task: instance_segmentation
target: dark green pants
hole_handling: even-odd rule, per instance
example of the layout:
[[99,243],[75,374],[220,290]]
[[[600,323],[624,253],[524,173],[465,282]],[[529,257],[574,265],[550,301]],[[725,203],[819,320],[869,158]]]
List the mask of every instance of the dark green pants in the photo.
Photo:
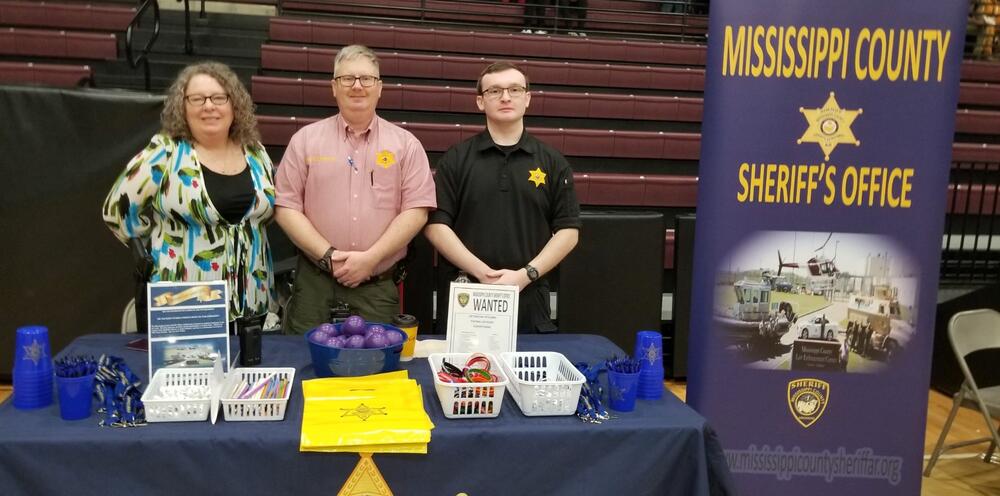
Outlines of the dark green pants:
[[296,275],[292,293],[283,322],[283,329],[286,334],[303,334],[322,323],[330,321],[330,308],[340,302],[348,304],[354,314],[360,315],[368,322],[390,323],[393,316],[399,313],[399,294],[396,286],[390,278],[383,280],[364,284],[355,288],[349,288],[340,284],[328,273],[322,271],[303,257],[299,256]]

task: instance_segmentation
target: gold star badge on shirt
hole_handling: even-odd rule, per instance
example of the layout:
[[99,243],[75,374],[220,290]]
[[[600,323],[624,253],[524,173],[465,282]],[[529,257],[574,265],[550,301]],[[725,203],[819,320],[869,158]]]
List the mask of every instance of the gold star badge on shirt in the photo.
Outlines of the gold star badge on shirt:
[[545,181],[546,175],[539,167],[535,167],[537,169],[529,171],[530,173],[529,178],[529,182],[533,182],[537,188],[546,183]]
[[838,144],[852,144],[856,146],[860,146],[860,141],[856,139],[850,127],[858,115],[863,113],[863,109],[849,110],[840,108],[832,91],[823,107],[814,109],[807,109],[800,107],[800,111],[808,121],[809,127],[802,136],[797,140],[797,144],[808,143],[818,143],[825,155],[825,160],[829,160],[832,152]]
[[377,153],[376,160],[377,164],[384,168],[388,168],[393,165],[396,161],[394,155],[391,151],[383,150]]

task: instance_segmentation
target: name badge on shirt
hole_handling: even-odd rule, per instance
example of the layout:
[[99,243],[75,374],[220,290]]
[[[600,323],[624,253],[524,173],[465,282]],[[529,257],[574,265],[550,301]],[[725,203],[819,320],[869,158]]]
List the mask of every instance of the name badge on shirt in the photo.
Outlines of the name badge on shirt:
[[335,162],[336,158],[332,156],[324,156],[310,156],[306,157],[306,164],[310,166],[325,162]]

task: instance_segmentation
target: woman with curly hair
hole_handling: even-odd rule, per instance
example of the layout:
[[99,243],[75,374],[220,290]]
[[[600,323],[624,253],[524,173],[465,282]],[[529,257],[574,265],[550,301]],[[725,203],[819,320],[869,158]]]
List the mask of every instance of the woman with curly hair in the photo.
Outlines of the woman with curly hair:
[[252,101],[245,88],[230,68],[220,63],[206,62],[185,67],[168,90],[161,118],[162,129],[128,164],[113,186],[103,206],[104,220],[116,237],[125,242],[138,237],[149,250],[154,265],[149,282],[226,280],[230,291],[229,320],[266,316],[273,300],[272,261],[264,224],[272,218],[274,206],[273,166],[260,140]]

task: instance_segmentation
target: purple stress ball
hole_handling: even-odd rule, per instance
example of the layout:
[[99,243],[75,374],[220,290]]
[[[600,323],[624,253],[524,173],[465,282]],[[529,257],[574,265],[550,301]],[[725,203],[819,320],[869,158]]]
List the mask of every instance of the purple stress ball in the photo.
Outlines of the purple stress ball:
[[322,331],[331,336],[334,336],[339,334],[336,328],[336,326],[330,323],[323,323],[318,326],[317,329]]
[[387,336],[385,332],[371,332],[365,339],[365,348],[382,348],[387,346],[388,344]]
[[365,333],[366,337],[373,334],[385,334],[386,330],[384,326],[380,324],[371,324],[367,326]]
[[365,339],[363,335],[353,335],[346,339],[345,346],[347,348],[361,349],[365,347]]
[[342,334],[349,336],[358,335],[364,335],[366,328],[366,322],[360,315],[350,315],[341,325]]
[[324,344],[331,336],[326,332],[318,328],[310,334],[310,340],[316,343],[320,344]]
[[338,348],[346,348],[346,338],[343,336],[332,336],[324,343],[328,346]]
[[397,345],[401,343],[406,339],[403,333],[392,330],[387,330],[385,333],[387,340],[387,344],[391,346]]

